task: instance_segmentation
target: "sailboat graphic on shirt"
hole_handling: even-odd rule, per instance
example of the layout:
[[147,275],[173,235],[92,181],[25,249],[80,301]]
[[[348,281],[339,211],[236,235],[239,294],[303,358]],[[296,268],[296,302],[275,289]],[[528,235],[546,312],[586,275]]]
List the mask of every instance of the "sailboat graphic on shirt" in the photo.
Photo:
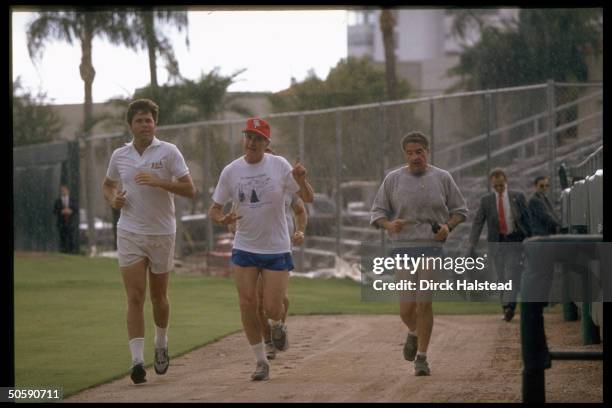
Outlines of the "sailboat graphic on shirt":
[[252,203],[256,203],[260,201],[255,190],[251,190],[251,195],[250,202]]
[[271,191],[273,187],[271,183],[272,179],[264,174],[255,176],[243,177],[238,184],[237,189],[238,201],[242,204],[246,204],[253,208],[259,207],[263,205],[271,204],[270,200],[267,196],[269,191]]

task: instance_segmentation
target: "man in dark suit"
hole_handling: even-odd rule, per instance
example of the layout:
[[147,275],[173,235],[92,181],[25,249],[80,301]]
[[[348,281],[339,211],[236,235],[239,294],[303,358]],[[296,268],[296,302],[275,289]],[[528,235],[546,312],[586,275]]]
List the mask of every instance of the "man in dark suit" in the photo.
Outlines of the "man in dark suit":
[[522,241],[532,235],[531,230],[529,212],[526,199],[523,193],[507,189],[507,179],[504,170],[497,168],[490,172],[489,179],[494,191],[481,198],[480,205],[473,222],[469,240],[469,252],[473,254],[485,222],[488,228],[487,239],[489,243],[489,253],[499,281],[505,283],[512,279],[512,291],[502,291],[503,320],[509,321],[513,318],[516,306],[516,299],[520,285],[523,263]]
[[561,224],[546,194],[549,187],[549,182],[547,176],[538,176],[534,182],[535,191],[529,200],[528,207],[530,212],[530,216],[532,231],[533,235],[549,235],[557,233],[558,229]]
[[78,225],[79,221],[78,206],[74,196],[71,196],[69,188],[65,185],[61,185],[60,190],[60,197],[55,200],[53,211],[57,219],[57,227],[59,232],[60,246],[60,252],[65,253],[78,253]]

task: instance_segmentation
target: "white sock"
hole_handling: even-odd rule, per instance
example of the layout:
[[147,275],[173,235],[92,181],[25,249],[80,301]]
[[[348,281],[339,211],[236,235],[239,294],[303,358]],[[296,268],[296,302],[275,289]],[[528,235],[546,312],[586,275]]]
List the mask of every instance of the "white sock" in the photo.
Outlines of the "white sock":
[[168,340],[167,335],[167,333],[168,327],[164,328],[161,328],[155,325],[155,337],[154,341],[155,345],[155,348],[163,348],[167,347]]
[[408,335],[414,336],[417,337],[417,333],[415,329],[414,331],[409,329],[408,331]]
[[424,358],[426,358],[426,352],[424,352],[418,351],[417,353],[417,357],[422,356]]
[[260,342],[260,343],[254,345],[250,345],[255,354],[257,362],[268,362],[265,351],[264,342]]
[[129,341],[129,347],[131,352],[133,365],[140,364],[144,364],[144,358],[143,354],[144,346],[144,338],[134,338]]
[[271,327],[277,326],[282,324],[282,320],[275,321],[271,319],[269,319],[269,323]]

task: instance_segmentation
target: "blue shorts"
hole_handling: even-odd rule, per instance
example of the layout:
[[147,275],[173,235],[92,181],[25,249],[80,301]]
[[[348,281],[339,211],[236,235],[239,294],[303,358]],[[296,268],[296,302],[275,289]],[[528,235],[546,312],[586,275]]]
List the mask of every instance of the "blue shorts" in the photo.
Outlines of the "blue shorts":
[[285,270],[290,271],[294,269],[294,266],[290,252],[275,254],[258,254],[236,249],[232,249],[231,263],[243,267],[250,267],[254,266],[260,268],[270,270],[281,271]]

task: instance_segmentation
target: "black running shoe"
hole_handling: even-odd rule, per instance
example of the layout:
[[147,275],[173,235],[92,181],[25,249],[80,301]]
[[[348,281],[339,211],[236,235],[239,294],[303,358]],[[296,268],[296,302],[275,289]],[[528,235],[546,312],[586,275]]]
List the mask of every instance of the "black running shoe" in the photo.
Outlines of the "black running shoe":
[[134,383],[135,384],[139,384],[144,383],[147,381],[145,377],[146,377],[146,372],[142,363],[138,364],[137,364],[132,367],[132,371],[130,377]]

